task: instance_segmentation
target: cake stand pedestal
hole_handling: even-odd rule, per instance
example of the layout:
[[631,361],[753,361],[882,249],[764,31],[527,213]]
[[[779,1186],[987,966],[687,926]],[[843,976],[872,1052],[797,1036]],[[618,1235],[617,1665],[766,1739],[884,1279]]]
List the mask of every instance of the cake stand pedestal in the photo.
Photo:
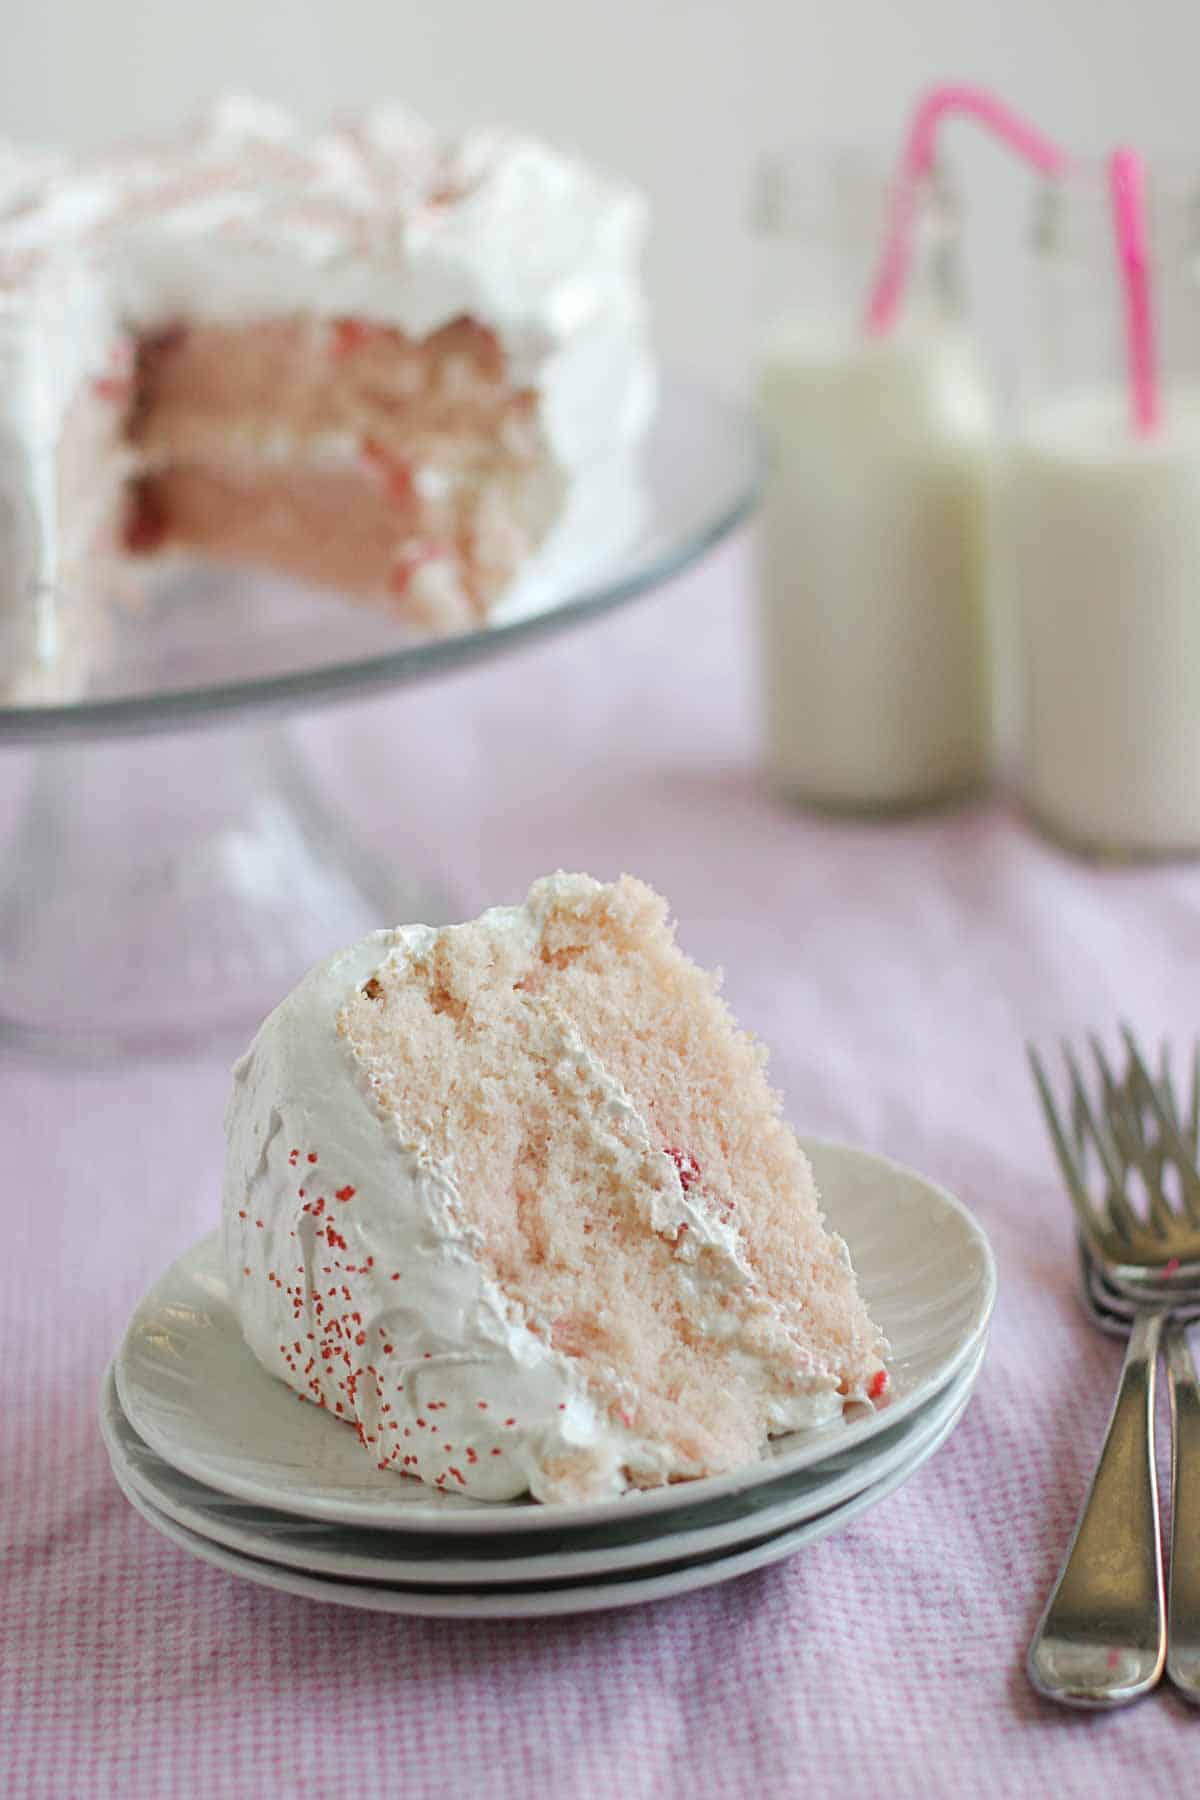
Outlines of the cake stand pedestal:
[[12,1045],[92,1060],[116,1053],[154,1055],[190,1050],[228,1035],[233,1049],[309,966],[382,922],[444,914],[445,900],[407,886],[353,839],[320,799],[282,725],[254,723],[203,729],[164,738],[46,746],[35,761],[31,789],[6,857],[0,906],[0,1030]]
[[[548,604],[459,638],[417,642],[385,615],[260,576],[209,570],[178,580],[147,614],[119,621],[106,662],[86,695],[73,704],[0,709],[0,742],[37,744],[38,754],[24,811],[0,856],[0,1045],[92,1062],[193,1050],[216,1040],[237,1047],[309,966],[379,924],[445,920],[448,904],[421,881],[419,845],[408,846],[406,874],[384,867],[323,803],[278,720],[285,711],[459,669],[648,593],[701,556],[749,514],[762,484],[763,459],[755,427],[743,411],[679,377],[667,381],[647,453],[647,515],[634,544],[583,572]],[[389,822],[388,843],[404,846],[403,820]]]

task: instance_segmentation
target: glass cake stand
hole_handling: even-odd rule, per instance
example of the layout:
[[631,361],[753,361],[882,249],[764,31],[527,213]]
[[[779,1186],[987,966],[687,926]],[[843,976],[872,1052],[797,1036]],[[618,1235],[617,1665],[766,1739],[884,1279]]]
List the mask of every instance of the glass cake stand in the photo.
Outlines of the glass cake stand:
[[[90,1060],[188,1050],[252,1028],[305,970],[333,949],[381,923],[446,918],[446,906],[415,869],[393,870],[353,837],[312,785],[282,723],[289,712],[455,671],[585,621],[649,592],[693,563],[748,516],[760,492],[765,463],[757,430],[746,411],[681,376],[667,376],[646,456],[648,511],[634,542],[536,610],[451,639],[417,639],[384,614],[269,577],[209,569],[180,577],[147,611],[118,620],[102,672],[73,704],[0,708],[0,745],[37,745],[28,796],[0,857],[0,1045]],[[389,839],[404,842],[403,821],[389,819]]]

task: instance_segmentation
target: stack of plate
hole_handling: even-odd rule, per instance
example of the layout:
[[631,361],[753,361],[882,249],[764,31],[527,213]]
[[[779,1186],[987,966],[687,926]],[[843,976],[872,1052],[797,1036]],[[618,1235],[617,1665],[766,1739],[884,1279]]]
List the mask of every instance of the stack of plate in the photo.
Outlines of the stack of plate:
[[721,1476],[586,1505],[492,1504],[441,1492],[376,1468],[345,1425],[307,1405],[259,1366],[242,1341],[222,1272],[217,1238],[206,1239],[171,1268],[136,1311],[104,1387],[101,1425],[116,1479],[135,1508],[163,1534],[204,1560],[263,1585],[343,1605],[418,1616],[519,1617],[582,1612],[652,1600],[704,1587],[780,1560],[855,1519],[896,1489],[946,1440],[965,1410],[983,1359],[995,1290],[994,1262],[983,1232],[957,1201],[908,1170],[863,1152],[809,1142],[828,1221],[847,1240],[870,1311],[892,1343],[890,1404],[879,1412],[863,1407],[829,1426],[777,1440],[763,1460]]

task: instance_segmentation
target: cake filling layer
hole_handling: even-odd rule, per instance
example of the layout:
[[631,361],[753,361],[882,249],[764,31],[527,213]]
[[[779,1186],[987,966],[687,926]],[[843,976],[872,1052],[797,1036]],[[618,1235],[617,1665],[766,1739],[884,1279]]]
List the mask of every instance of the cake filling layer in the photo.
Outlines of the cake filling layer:
[[116,383],[105,388],[125,411],[125,433],[143,474],[129,498],[125,544],[134,555],[177,549],[268,566],[347,592],[385,598],[417,624],[449,632],[478,621],[542,541],[558,511],[563,487],[538,422],[536,393],[511,386],[505,353],[494,335],[471,320],[457,320],[422,342],[362,321],[294,319],[231,325],[176,326],[141,338],[124,395]]

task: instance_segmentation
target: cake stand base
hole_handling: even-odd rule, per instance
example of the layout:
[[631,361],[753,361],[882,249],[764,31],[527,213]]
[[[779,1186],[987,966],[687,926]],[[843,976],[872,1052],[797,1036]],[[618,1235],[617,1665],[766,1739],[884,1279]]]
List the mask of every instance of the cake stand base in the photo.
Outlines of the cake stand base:
[[436,923],[446,918],[446,901],[407,887],[357,844],[316,792],[282,727],[222,727],[179,735],[58,744],[40,750],[26,807],[0,863],[0,1044],[75,1060],[100,1061],[244,1046],[254,1028],[310,966],[373,927],[418,918]]

